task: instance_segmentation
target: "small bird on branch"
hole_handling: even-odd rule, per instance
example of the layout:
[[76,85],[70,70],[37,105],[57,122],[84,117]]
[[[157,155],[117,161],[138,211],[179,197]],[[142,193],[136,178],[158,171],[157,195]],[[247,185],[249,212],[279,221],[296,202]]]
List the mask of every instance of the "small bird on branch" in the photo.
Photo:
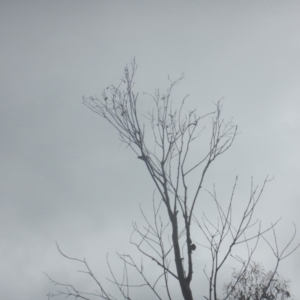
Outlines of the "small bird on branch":
[[143,161],[148,161],[150,159],[149,156],[145,155],[141,155],[143,156],[138,156],[138,159],[145,160]]

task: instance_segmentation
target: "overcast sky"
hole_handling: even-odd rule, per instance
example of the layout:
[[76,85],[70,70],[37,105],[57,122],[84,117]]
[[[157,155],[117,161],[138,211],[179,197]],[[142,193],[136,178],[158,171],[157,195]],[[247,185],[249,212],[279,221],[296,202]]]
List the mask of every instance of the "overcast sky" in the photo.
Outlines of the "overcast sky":
[[[249,193],[251,175],[260,184],[267,174],[276,178],[267,186],[257,216],[263,219],[266,226],[282,216],[278,229],[278,237],[281,247],[292,232],[294,222],[298,229],[297,239],[300,240],[299,202],[300,198],[300,141],[299,137],[300,125],[300,3],[296,1],[45,1],[12,1],[0,0],[0,7],[0,94],[0,146],[0,237],[0,287],[2,299],[15,300],[47,299],[46,293],[55,290],[43,273],[47,273],[57,280],[68,283],[80,282],[91,291],[95,288],[83,274],[76,274],[79,266],[62,258],[56,250],[55,241],[71,256],[87,259],[102,281],[110,275],[106,265],[106,252],[114,260],[116,251],[130,253],[129,239],[132,229],[132,221],[140,220],[139,204],[149,208],[154,187],[143,165],[130,150],[120,144],[116,132],[103,120],[82,104],[82,96],[101,95],[102,89],[111,84],[118,84],[123,75],[123,67],[135,56],[139,65],[136,80],[138,91],[151,93],[157,88],[166,89],[168,85],[167,75],[177,79],[184,71],[186,77],[174,94],[178,99],[186,94],[190,94],[187,106],[205,112],[212,110],[214,102],[223,97],[224,115],[239,125],[240,134],[232,148],[214,165],[208,175],[207,188],[214,182],[221,188],[231,187],[237,174],[240,179],[240,193]],[[296,300],[300,298],[300,260],[298,251],[284,261],[279,271],[283,277],[292,281],[291,288]],[[272,266],[271,252],[267,248],[257,259],[268,267]]]

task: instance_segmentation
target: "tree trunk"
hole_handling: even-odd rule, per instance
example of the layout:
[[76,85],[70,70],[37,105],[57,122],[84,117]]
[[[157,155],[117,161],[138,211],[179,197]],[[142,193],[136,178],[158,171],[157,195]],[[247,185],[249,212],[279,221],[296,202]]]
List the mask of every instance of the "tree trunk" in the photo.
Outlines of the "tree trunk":
[[192,292],[190,288],[190,286],[185,278],[184,274],[184,270],[180,253],[180,248],[178,240],[178,233],[177,218],[177,214],[173,214],[171,219],[172,221],[172,237],[174,249],[175,260],[178,277],[182,293],[183,296],[185,300],[193,300]]

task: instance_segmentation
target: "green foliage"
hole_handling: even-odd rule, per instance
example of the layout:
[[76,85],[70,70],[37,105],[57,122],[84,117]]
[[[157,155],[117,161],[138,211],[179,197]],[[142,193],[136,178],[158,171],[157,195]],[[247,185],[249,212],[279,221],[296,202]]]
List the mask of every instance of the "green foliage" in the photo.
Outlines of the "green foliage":
[[224,285],[224,294],[229,295],[228,300],[284,300],[290,298],[292,299],[289,290],[289,281],[282,279],[276,272],[272,271],[266,272],[261,264],[254,262],[252,262],[247,269],[243,272],[237,272],[234,270],[232,274],[232,278],[230,283]]

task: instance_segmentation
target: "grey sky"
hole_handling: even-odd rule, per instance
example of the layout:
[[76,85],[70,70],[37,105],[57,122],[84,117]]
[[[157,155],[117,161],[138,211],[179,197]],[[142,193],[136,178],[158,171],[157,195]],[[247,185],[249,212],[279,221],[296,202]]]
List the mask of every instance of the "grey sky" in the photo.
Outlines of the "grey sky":
[[[108,276],[105,257],[108,251],[113,258],[115,251],[130,252],[131,221],[140,220],[139,203],[149,209],[153,187],[142,164],[130,150],[120,144],[115,131],[106,123],[82,105],[82,95],[99,95],[106,86],[119,83],[125,65],[135,56],[139,65],[136,80],[137,89],[143,92],[153,92],[155,88],[167,89],[168,85],[167,75],[177,79],[184,71],[186,79],[176,88],[175,99],[190,93],[188,106],[206,112],[214,108],[212,103],[224,96],[224,113],[227,118],[233,117],[241,132],[232,148],[211,169],[207,183],[209,189],[213,181],[224,190],[231,188],[237,174],[240,178],[240,193],[248,193],[251,175],[260,184],[267,174],[276,176],[266,189],[258,216],[264,219],[266,225],[282,216],[278,238],[283,242],[292,229],[292,221],[300,231],[299,209],[300,141],[300,70],[299,1],[69,1],[1,1],[0,3],[0,94],[0,158],[1,162],[0,177],[0,253],[1,261],[0,282],[1,298],[9,300],[47,299],[46,295],[52,287],[42,272],[47,272],[54,278],[66,282],[80,282],[88,288],[90,283],[75,272],[79,267],[62,259],[56,251],[55,241],[59,242],[63,250],[72,256],[85,257],[103,280]],[[282,263],[280,274],[292,281],[291,286],[296,299],[300,297],[299,251]],[[268,267],[273,265],[267,250],[258,259]]]

